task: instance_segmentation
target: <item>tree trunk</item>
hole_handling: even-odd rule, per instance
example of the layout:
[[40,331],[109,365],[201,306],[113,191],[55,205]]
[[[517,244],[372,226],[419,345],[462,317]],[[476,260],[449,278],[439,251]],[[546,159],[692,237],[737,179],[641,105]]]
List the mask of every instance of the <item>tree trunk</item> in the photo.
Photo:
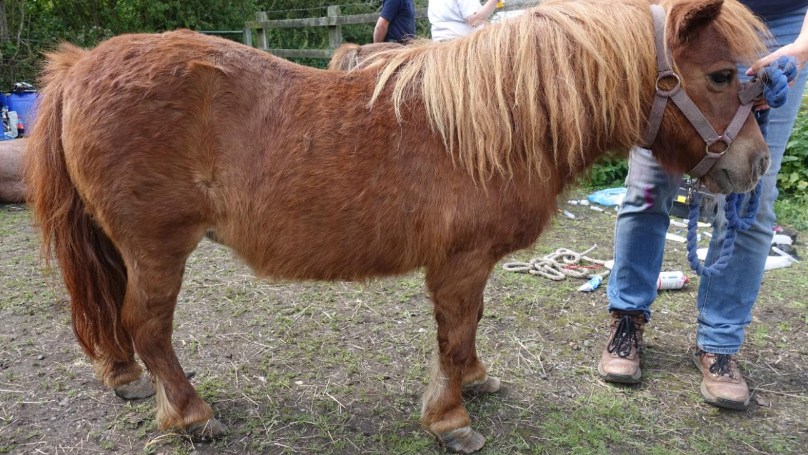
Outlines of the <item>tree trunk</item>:
[[0,0],[0,42],[9,42],[9,33],[7,16],[6,5],[6,0]]

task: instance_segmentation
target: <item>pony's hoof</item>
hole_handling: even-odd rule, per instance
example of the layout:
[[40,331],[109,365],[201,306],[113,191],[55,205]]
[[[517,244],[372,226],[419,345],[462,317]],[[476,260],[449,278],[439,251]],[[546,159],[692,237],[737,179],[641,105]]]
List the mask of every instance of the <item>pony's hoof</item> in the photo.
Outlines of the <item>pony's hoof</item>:
[[437,435],[438,438],[445,448],[453,452],[467,454],[475,452],[481,449],[485,443],[485,437],[470,428],[468,426],[453,430]]
[[228,431],[226,426],[213,417],[205,421],[195,423],[186,428],[187,432],[192,439],[200,441],[205,441],[218,438],[225,435]]
[[114,388],[116,395],[125,400],[133,400],[147,398],[156,394],[149,379],[143,375],[140,378],[118,387]]
[[501,383],[500,379],[489,375],[486,375],[485,379],[469,384],[463,387],[463,390],[476,393],[495,393],[500,389]]

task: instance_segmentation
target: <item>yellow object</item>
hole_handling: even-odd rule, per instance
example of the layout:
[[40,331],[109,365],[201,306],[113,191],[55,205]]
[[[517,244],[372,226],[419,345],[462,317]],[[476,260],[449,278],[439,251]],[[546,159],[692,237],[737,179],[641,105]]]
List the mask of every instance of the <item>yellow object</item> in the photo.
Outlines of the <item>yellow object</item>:
[[503,1],[499,1],[496,6],[497,8],[501,8],[505,6],[505,2]]
[[683,196],[679,195],[678,197],[677,195],[677,202],[685,203],[687,200],[685,196]]

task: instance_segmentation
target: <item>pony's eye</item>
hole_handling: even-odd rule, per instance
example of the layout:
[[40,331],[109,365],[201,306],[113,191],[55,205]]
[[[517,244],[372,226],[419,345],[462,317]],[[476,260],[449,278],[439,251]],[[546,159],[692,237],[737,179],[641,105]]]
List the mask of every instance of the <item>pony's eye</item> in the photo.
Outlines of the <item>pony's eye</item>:
[[734,73],[728,70],[722,70],[709,75],[710,79],[714,84],[719,85],[725,85],[729,83],[733,79]]

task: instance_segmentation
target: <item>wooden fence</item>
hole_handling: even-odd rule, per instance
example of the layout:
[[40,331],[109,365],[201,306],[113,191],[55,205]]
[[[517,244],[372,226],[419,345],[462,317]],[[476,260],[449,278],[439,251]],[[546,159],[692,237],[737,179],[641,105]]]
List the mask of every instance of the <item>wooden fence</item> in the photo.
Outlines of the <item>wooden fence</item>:
[[[257,30],[257,41],[254,46],[280,57],[330,58],[334,50],[342,44],[342,25],[365,24],[375,24],[380,16],[379,12],[373,13],[350,15],[341,15],[339,5],[327,6],[327,15],[323,17],[276,20],[267,20],[267,12],[256,12],[256,21],[245,22],[244,37],[243,41],[246,45],[253,46],[253,30]],[[328,49],[275,49],[270,47],[268,30],[282,28],[298,28],[301,27],[328,27],[329,44]],[[505,6],[496,11],[511,11],[528,7],[540,2],[542,0],[511,0],[506,2]],[[427,8],[415,8],[415,19],[427,18]]]

